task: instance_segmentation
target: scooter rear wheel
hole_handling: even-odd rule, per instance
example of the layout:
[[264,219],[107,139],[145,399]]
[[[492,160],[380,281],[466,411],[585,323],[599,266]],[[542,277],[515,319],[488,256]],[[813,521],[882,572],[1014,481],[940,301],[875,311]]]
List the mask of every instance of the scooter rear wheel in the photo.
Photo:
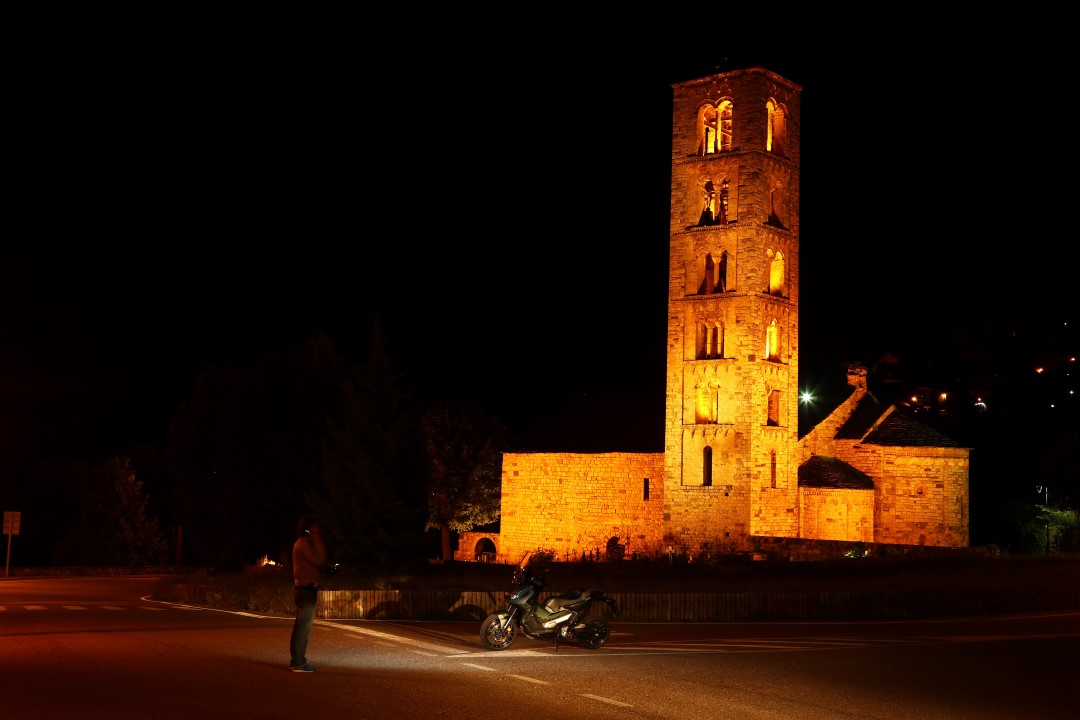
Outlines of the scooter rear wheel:
[[583,647],[587,649],[598,649],[606,643],[610,634],[610,629],[607,621],[602,615],[589,615],[582,620],[582,626],[575,631],[575,640]]
[[511,622],[503,629],[502,624],[502,619],[499,614],[495,613],[490,615],[483,621],[480,632],[481,645],[490,650],[503,650],[509,648],[515,640],[517,631],[515,624]]

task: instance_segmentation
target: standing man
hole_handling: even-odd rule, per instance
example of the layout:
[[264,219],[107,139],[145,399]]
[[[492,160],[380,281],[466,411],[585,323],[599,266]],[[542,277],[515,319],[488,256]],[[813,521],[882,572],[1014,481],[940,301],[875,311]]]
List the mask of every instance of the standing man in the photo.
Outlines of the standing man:
[[293,672],[309,673],[315,672],[315,668],[307,662],[306,651],[311,634],[316,610],[318,594],[318,584],[327,559],[324,542],[320,535],[318,519],[311,515],[305,515],[300,518],[298,525],[298,537],[293,546],[292,555],[296,614],[290,641],[291,662],[290,667]]

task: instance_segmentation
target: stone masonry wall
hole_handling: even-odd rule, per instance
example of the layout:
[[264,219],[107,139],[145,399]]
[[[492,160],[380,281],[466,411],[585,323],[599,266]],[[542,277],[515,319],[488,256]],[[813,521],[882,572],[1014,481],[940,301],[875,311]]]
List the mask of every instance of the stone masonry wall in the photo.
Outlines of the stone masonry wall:
[[[540,549],[552,550],[563,560],[573,560],[592,553],[605,559],[609,542],[615,542],[626,555],[657,553],[662,535],[663,479],[663,453],[610,453],[588,454],[554,453],[507,453],[503,455],[500,534],[489,534],[496,547],[496,562],[515,563],[526,553]],[[471,560],[477,538],[474,532],[459,538],[458,559]],[[645,498],[646,479],[649,489]]]
[[874,542],[874,492],[870,490],[815,488],[800,488],[800,537],[820,540]]
[[968,450],[953,448],[888,448],[881,449],[882,476],[876,484],[875,538],[876,542],[912,545],[965,546],[969,543],[967,514],[968,510]]

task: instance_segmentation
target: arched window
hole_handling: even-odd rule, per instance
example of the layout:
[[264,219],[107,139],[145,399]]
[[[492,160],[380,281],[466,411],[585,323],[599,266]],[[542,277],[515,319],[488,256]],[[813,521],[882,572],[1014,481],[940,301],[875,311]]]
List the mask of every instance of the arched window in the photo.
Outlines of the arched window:
[[725,327],[719,323],[704,322],[699,325],[694,358],[699,360],[725,357]]
[[731,100],[722,100],[717,104],[707,103],[700,108],[698,118],[698,155],[707,155],[732,150],[732,130],[733,106]]
[[713,453],[711,447],[706,446],[703,450],[703,486],[712,486],[712,459]]
[[779,362],[781,350],[780,345],[780,330],[775,318],[770,323],[766,330],[765,346],[765,356],[767,360]]
[[719,405],[719,386],[713,382],[703,383],[697,387],[696,407],[695,414],[695,422],[699,424],[715,424],[717,421]]
[[698,286],[698,294],[726,293],[728,285],[728,254],[726,250],[721,252],[719,259],[714,258],[713,253],[707,253],[703,260],[703,264],[698,266],[701,280]]
[[730,181],[725,176],[718,189],[712,180],[706,176],[699,180],[702,184],[702,210],[697,225],[701,227],[728,224],[728,211],[730,200]]
[[770,390],[768,397],[768,405],[767,426],[780,426],[780,421],[779,415],[780,413],[780,390]]
[[723,101],[720,103],[719,116],[719,149],[722,151],[731,151],[732,145],[733,104],[729,101]]
[[766,146],[766,151],[782,156],[786,155],[784,149],[786,142],[786,114],[783,107],[770,98],[767,103],[768,124]]
[[769,266],[769,295],[784,297],[785,295],[784,288],[786,276],[786,271],[784,255],[781,251],[777,251],[774,255]]
[[768,217],[766,223],[774,227],[787,228],[785,220],[787,213],[785,205],[786,197],[786,190],[781,184],[777,183],[769,190],[768,197]]
[[705,267],[704,294],[710,294],[715,292],[716,269],[717,263],[710,252],[705,256]]

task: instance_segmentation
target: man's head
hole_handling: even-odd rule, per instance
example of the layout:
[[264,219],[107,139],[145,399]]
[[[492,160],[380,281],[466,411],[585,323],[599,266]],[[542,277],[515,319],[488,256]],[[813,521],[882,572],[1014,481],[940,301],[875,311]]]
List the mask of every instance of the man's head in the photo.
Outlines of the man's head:
[[298,535],[302,535],[307,534],[314,529],[317,530],[318,520],[315,515],[305,514],[299,519],[298,526]]

